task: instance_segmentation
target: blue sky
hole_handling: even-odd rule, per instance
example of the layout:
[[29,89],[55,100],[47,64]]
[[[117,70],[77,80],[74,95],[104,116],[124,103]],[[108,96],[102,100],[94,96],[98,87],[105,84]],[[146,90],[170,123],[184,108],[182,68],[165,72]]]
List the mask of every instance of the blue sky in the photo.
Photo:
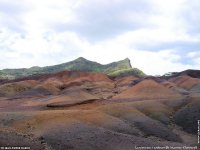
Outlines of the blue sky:
[[155,75],[162,74],[173,71],[181,71],[187,69],[200,69],[200,0],[104,0],[50,0],[46,1],[36,0],[0,0],[0,69],[9,68],[20,68],[25,67],[53,65],[69,61],[81,56],[93,61],[96,61],[104,64],[123,59],[127,57],[131,59],[132,66],[140,69],[148,74]]

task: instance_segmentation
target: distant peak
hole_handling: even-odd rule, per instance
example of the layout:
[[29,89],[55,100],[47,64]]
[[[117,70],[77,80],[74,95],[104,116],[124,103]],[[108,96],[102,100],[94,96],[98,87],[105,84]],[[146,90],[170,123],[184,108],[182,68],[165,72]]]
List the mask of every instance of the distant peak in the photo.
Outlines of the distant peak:
[[41,67],[38,66],[34,66],[32,67],[28,68],[30,69],[37,69]]
[[131,68],[132,68],[131,62],[129,58],[125,58],[125,59],[118,62],[124,63]]
[[130,63],[130,59],[129,58],[125,58],[124,61],[129,61]]
[[79,57],[75,60],[82,61],[86,61],[88,60],[83,57]]

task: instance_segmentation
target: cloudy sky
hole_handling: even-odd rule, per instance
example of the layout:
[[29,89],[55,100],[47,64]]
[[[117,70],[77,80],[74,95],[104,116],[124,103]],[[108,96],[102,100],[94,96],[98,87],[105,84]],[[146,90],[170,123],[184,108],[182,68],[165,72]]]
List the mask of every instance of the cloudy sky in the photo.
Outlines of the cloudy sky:
[[105,64],[123,59],[130,58],[133,67],[137,67],[146,73],[154,75],[162,74],[173,71],[179,71],[187,69],[200,69],[200,0],[0,0],[0,69],[9,68],[15,68],[52,65],[69,61],[81,56],[87,59]]

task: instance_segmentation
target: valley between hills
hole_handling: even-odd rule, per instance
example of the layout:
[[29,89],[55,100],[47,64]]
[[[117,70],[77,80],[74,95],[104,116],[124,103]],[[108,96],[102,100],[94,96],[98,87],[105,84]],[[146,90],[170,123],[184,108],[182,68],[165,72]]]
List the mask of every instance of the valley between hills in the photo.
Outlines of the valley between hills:
[[164,76],[148,76],[140,70],[132,67],[128,58],[124,60],[105,65],[89,61],[82,57],[73,61],[55,66],[26,68],[20,69],[5,69],[0,71],[0,146],[24,146],[34,150],[129,150],[160,146],[159,150],[166,146],[179,148],[198,149],[197,136],[198,125],[196,120],[200,120],[200,70],[188,70],[181,72],[170,73]]

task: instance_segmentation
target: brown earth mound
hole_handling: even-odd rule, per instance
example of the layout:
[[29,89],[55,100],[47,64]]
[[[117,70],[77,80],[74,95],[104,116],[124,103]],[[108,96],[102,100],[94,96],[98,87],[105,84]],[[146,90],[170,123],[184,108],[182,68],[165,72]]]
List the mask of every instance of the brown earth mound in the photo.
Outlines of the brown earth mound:
[[126,90],[135,84],[139,81],[139,78],[138,78],[134,76],[127,76],[129,77],[124,77],[116,79],[115,80],[116,89],[116,93],[120,93],[125,90]]
[[65,71],[61,72],[53,74],[48,75],[44,75],[37,77],[33,77],[36,79],[42,81],[46,81],[48,78],[49,80],[53,78],[53,80],[52,81],[56,79],[64,83],[74,81],[76,80],[81,81],[86,81],[97,82],[102,81],[111,82],[113,81],[109,79],[107,75],[101,73],[89,72],[73,71]]
[[167,81],[165,81],[161,83],[162,85],[170,89],[180,93],[180,94],[187,95],[190,93],[185,89],[177,86],[175,83]]
[[[100,73],[91,73],[75,71],[67,71],[49,75],[45,75],[22,80],[0,85],[0,93],[5,97],[0,97],[0,145],[18,146],[29,146],[33,149],[43,149],[48,150],[57,149],[94,150],[92,149],[105,150],[115,149],[124,150],[134,149],[137,146],[179,146],[196,145],[196,141],[197,119],[199,119],[199,96],[195,94],[195,98],[191,98],[191,90],[186,90],[181,87],[184,82],[180,82],[178,78],[170,79],[169,81],[155,77],[137,78],[132,76],[110,80],[107,76]],[[185,97],[180,89],[190,93]],[[189,87],[198,91],[198,85]],[[194,77],[190,83],[194,83]]]
[[19,93],[26,91],[33,88],[34,87],[38,84],[38,82],[34,80],[25,80],[27,81],[23,81],[11,83],[4,84],[0,86],[0,96],[14,96]]
[[96,88],[106,89],[111,88],[109,87],[114,88],[114,84],[112,80],[109,79],[107,75],[100,73],[83,72],[77,71],[63,71],[65,72],[61,72],[54,74],[43,76],[32,77],[16,80],[12,82],[14,83],[7,83],[0,86],[0,96],[39,96],[44,95],[42,96],[49,95],[53,95],[58,94],[65,89],[70,88],[74,86],[84,86],[85,84],[85,89],[88,89],[88,83],[90,83],[96,86]]
[[178,86],[187,90],[189,90],[193,87],[197,85],[200,85],[200,79],[196,78],[193,78],[189,76],[185,75],[184,76],[180,76],[173,78],[169,79],[169,81],[174,83]]
[[48,101],[47,107],[67,107],[76,105],[90,102],[96,100],[100,99],[99,98],[83,91],[73,91],[65,95],[61,96],[57,96],[50,99]]
[[130,76],[126,77],[123,77],[119,79],[118,78],[115,82],[117,86],[126,86],[130,84],[136,80],[140,79],[139,78],[134,76]]
[[144,80],[134,86],[118,95],[117,95],[112,99],[148,99],[160,99],[177,98],[181,98],[181,95],[179,93],[169,89],[160,84],[155,81],[151,80]]

